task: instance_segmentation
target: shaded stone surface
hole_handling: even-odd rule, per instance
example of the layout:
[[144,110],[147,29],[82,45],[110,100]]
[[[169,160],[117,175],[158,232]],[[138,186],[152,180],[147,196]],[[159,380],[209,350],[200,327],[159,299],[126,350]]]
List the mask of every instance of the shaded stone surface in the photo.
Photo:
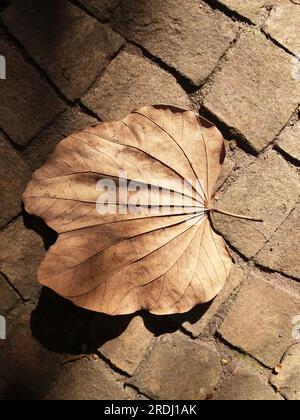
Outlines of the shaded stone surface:
[[41,77],[33,67],[25,61],[20,53],[3,40],[0,40],[0,54],[4,56],[6,60],[6,80],[0,80],[0,100],[1,106],[5,111],[0,112],[0,126],[5,132],[17,145],[24,146],[64,110],[65,106],[55,94],[51,88]]
[[110,120],[118,120],[126,117],[128,113],[142,106],[163,103],[180,106],[184,108],[189,108],[190,104],[187,95],[177,82],[175,78],[157,66],[141,56],[135,55],[125,50],[112,62],[106,71],[96,82],[90,91],[86,94],[82,100],[84,104],[99,116],[101,120],[105,121]]
[[235,38],[236,34],[235,24],[228,18],[217,11],[211,9],[202,2],[197,0],[187,0],[180,2],[173,0],[145,0],[139,1],[130,0],[121,2],[114,15],[114,24],[126,37],[141,45],[151,53],[176,70],[196,85],[202,84],[216,66],[219,60]]
[[231,186],[227,189],[218,202],[218,207],[225,210],[254,217],[263,219],[263,223],[243,220],[238,219],[216,214],[212,216],[214,226],[235,248],[248,258],[251,258],[258,253],[290,213],[297,203],[300,192],[299,174],[279,154],[273,151],[270,151],[263,155],[247,168]]
[[221,367],[218,354],[213,346],[197,342],[178,334],[179,335],[167,335],[160,339],[151,353],[141,364],[133,377],[127,382],[138,387],[141,391],[150,397],[157,399],[172,399],[176,400],[195,399],[205,399],[211,394],[218,382],[221,371]]
[[98,120],[86,114],[76,107],[63,113],[48,129],[44,131],[28,146],[24,152],[24,157],[34,171],[37,169],[43,164],[54,147],[62,140],[78,130],[90,125],[96,124]]
[[269,34],[278,42],[289,50],[295,54],[300,54],[300,40],[299,33],[300,21],[300,17],[299,4],[296,4],[289,0],[281,0],[272,10],[269,17],[266,22],[265,31]]
[[131,399],[130,394],[125,390],[122,382],[104,363],[99,360],[82,360],[80,361],[69,364],[61,374],[55,386],[47,396],[46,400],[127,400]]
[[123,43],[123,39],[109,28],[86,14],[79,8],[65,0],[39,0],[17,0],[3,12],[4,20],[10,31],[18,38],[34,59],[47,73],[63,93],[71,100],[78,98],[88,89],[96,78],[121,47]]
[[105,343],[99,347],[98,351],[113,364],[123,371],[127,372],[128,374],[132,375],[143,359],[154,335],[145,327],[143,320],[140,316],[137,316],[132,319],[127,328],[121,335]]
[[227,377],[214,397],[215,400],[226,400],[228,401],[233,400],[250,401],[271,400],[281,400],[280,395],[276,394],[272,388],[268,383],[266,379],[264,379],[262,374],[257,367],[244,361],[245,362],[239,362],[232,374]]
[[289,276],[295,277],[300,279],[299,242],[300,244],[300,204],[295,209],[257,256],[256,261],[260,264],[270,269],[282,272]]
[[31,172],[28,166],[22,158],[4,138],[0,133],[0,192],[1,196],[0,205],[0,228],[7,224],[11,220],[21,212],[22,194],[31,175]]
[[0,273],[0,315],[4,316],[5,315],[16,306],[19,300],[18,296],[11,286],[8,283],[2,275]]
[[108,18],[111,18],[113,12],[117,6],[122,0],[79,0],[79,3],[92,13],[101,21],[106,21],[110,19]]
[[300,161],[300,121],[298,121],[291,127],[287,127],[281,134],[278,139],[277,143],[277,147],[281,150],[286,153],[294,159]]
[[228,126],[240,133],[255,150],[260,151],[272,142],[293,114],[300,100],[300,83],[293,78],[292,72],[293,66],[290,56],[274,45],[259,32],[250,30],[240,38],[235,47],[229,53],[226,62],[221,70],[216,76],[210,91],[204,101],[204,106]]
[[256,275],[252,275],[247,285],[245,285],[239,294],[233,306],[219,330],[220,333],[226,341],[248,353],[268,367],[273,368],[279,363],[284,353],[293,342],[292,331],[292,320],[294,316],[300,312],[300,298],[284,291],[272,285]]
[[277,375],[272,375],[271,382],[282,395],[289,400],[300,400],[300,343],[291,348],[287,353],[281,363],[282,367]]
[[23,221],[23,217],[20,217],[6,228],[0,232],[0,270],[18,290],[23,297],[23,298],[28,299],[38,294],[40,287],[37,282],[36,275],[39,264],[45,253],[43,242],[40,236],[32,230],[26,228]]
[[24,305],[18,312],[14,314],[14,318],[7,319],[7,339],[0,342],[0,374],[13,388],[16,391],[20,398],[34,400],[41,399],[45,396],[60,370],[60,364],[62,356],[48,351],[37,342],[32,336],[30,329],[30,319],[32,307],[29,305]]
[[182,327],[196,338],[202,333],[209,323],[215,314],[219,311],[222,306],[228,299],[236,290],[239,286],[243,279],[243,270],[235,265],[233,268],[232,274],[224,288],[221,292],[215,299],[211,305],[205,313],[196,322],[186,321],[182,324]]

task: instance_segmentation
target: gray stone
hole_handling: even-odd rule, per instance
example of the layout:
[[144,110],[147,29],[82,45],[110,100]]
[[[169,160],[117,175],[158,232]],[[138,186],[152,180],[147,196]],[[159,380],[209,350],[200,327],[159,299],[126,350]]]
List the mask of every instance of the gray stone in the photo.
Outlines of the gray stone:
[[191,340],[191,339],[178,334],[176,335],[167,335],[160,339],[155,347],[148,357],[141,363],[134,376],[128,382],[150,397],[155,399],[178,400],[203,400],[210,396],[219,381],[221,371],[221,367],[219,357],[214,347],[206,344]]
[[272,375],[271,382],[282,395],[289,400],[300,400],[300,343],[291,348],[287,353],[284,358],[281,364],[282,367],[277,375]]
[[187,0],[180,2],[176,0],[144,0],[138,1],[129,0],[121,2],[114,15],[114,22],[119,31],[131,40],[141,45],[151,53],[165,62],[191,81],[194,85],[201,85],[215,68],[219,60],[236,36],[236,28],[234,23],[220,12],[210,8],[201,1],[195,0]]
[[79,98],[91,85],[96,78],[123,44],[123,39],[109,28],[88,15],[84,11],[65,0],[39,0],[18,0],[3,11],[3,18],[10,31],[17,37],[37,63],[43,68],[63,93],[71,100]]
[[112,17],[112,14],[115,9],[120,2],[122,0],[79,0],[79,3],[96,16],[100,21],[104,21],[104,22],[108,20]]
[[4,316],[5,315],[11,310],[15,307],[20,300],[18,296],[11,286],[8,283],[2,275],[0,273],[0,315]]
[[39,293],[40,287],[37,282],[36,275],[39,264],[45,253],[43,241],[41,237],[32,230],[28,229],[24,226],[23,219],[24,218],[20,217],[10,225],[0,232],[0,270],[9,280],[25,299],[29,299],[34,297]]
[[19,153],[16,152],[13,148],[4,138],[0,133],[0,192],[1,196],[0,207],[0,228],[4,226],[21,212],[22,194],[26,187],[28,181],[31,175],[30,169]]
[[300,54],[300,40],[299,33],[300,21],[299,4],[296,4],[289,0],[281,0],[280,4],[278,4],[273,8],[267,21],[264,30],[269,34],[278,42],[289,50],[295,54]]
[[221,195],[217,205],[220,209],[254,217],[263,219],[263,223],[243,220],[217,214],[213,214],[213,223],[216,229],[237,249],[247,258],[251,258],[258,253],[290,213],[297,203],[300,192],[299,174],[277,153],[273,151],[269,151],[256,160],[253,164],[249,165],[233,184]]
[[209,92],[204,101],[204,106],[228,126],[244,137],[247,142],[256,150],[260,151],[272,142],[291,117],[300,101],[300,83],[293,77],[291,57],[273,44],[259,32],[252,30],[242,35],[235,47],[229,53],[227,59],[221,71],[217,74]]
[[248,284],[243,287],[219,331],[222,336],[226,341],[248,353],[268,367],[273,368],[279,363],[284,353],[293,342],[292,331],[292,320],[295,315],[300,313],[300,298],[277,287],[263,280],[263,278],[253,274]]
[[215,400],[227,400],[225,401],[235,400],[248,401],[281,400],[280,395],[276,394],[272,388],[263,377],[262,372],[259,372],[259,369],[246,362],[239,362],[232,374],[227,377],[214,397]]
[[131,375],[133,374],[143,359],[154,335],[145,327],[143,320],[140,316],[137,316],[132,319],[127,328],[122,334],[115,338],[104,343],[98,350],[101,354],[121,370]]
[[298,121],[291,127],[287,127],[281,134],[278,139],[277,143],[277,147],[285,153],[286,153],[294,159],[300,161],[300,121]]
[[202,333],[212,319],[214,315],[216,315],[222,306],[230,297],[234,293],[241,283],[243,279],[243,270],[236,265],[233,268],[232,274],[224,288],[221,292],[215,299],[209,308],[200,319],[199,318],[196,322],[186,321],[182,324],[182,327],[196,338]]
[[300,265],[299,254],[300,232],[300,205],[298,205],[288,218],[277,231],[268,243],[264,247],[255,259],[260,264],[266,267],[300,279]]
[[39,135],[26,149],[23,154],[32,169],[36,170],[43,164],[54,147],[62,140],[76,131],[90,125],[96,124],[98,120],[86,114],[77,108],[73,108],[64,113],[46,130]]
[[3,110],[0,114],[0,126],[11,139],[18,145],[24,146],[63,111],[65,106],[55,94],[49,86],[39,75],[34,68],[25,61],[19,52],[4,41],[0,39],[0,54],[5,57],[7,69],[6,80],[1,81],[0,86],[0,102]]
[[130,400],[131,398],[130,394],[124,389],[124,385],[119,377],[116,376],[104,363],[99,360],[94,360],[83,360],[72,363],[68,366],[66,368],[65,372],[62,372],[55,386],[46,397],[47,400]]
[[38,341],[33,338],[30,328],[30,323],[31,313],[33,308],[29,305],[25,305],[15,314],[14,318],[7,319],[7,340],[0,340],[0,376],[4,377],[21,399],[39,400],[44,397],[55,380],[60,371],[60,364],[62,360],[62,356],[48,351]]
[[124,51],[112,62],[105,73],[100,77],[92,88],[84,97],[82,101],[86,106],[94,111],[103,121],[112,120],[118,120],[126,117],[128,113],[142,106],[162,103],[180,106],[184,108],[189,108],[190,104],[187,95],[177,82],[175,78],[157,66],[140,56]]

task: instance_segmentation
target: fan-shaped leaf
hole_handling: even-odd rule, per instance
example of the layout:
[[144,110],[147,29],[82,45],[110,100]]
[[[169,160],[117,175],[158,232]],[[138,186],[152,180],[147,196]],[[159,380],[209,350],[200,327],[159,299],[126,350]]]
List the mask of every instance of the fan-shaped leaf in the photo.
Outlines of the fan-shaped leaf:
[[[58,145],[43,167],[35,173],[24,195],[26,210],[30,213],[43,218],[48,225],[60,234],[55,245],[51,247],[40,267],[38,277],[40,282],[77,305],[95,311],[111,314],[128,314],[144,308],[155,314],[168,314],[186,312],[196,305],[213,299],[223,287],[230,274],[232,262],[223,239],[213,231],[209,218],[210,202],[225,154],[223,137],[213,125],[193,112],[166,106],[153,106],[139,109],[120,122],[105,123],[84,129],[70,136]],[[99,212],[99,196],[108,191],[102,182],[110,181],[115,186],[114,195],[108,195],[107,204],[113,211]],[[132,192],[128,187],[132,180],[140,187]],[[138,206],[132,206],[131,202],[139,194]]]

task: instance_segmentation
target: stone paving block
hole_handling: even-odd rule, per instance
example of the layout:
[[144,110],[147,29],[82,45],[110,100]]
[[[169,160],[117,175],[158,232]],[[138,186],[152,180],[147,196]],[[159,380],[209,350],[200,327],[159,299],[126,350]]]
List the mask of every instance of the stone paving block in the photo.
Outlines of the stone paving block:
[[300,161],[300,121],[298,121],[291,127],[287,127],[281,134],[278,139],[277,143],[277,147],[281,150],[286,153],[294,159]]
[[157,66],[140,56],[124,51],[112,62],[104,74],[100,77],[92,88],[84,97],[82,101],[85,105],[96,113],[102,121],[113,120],[118,120],[126,117],[129,112],[144,105],[161,103],[175,105],[185,108],[189,108],[190,104],[187,95],[177,82],[175,78]]
[[79,0],[79,3],[96,16],[100,21],[104,21],[104,22],[110,19],[114,10],[121,1],[122,0]]
[[3,19],[8,28],[18,39],[37,63],[43,68],[63,93],[71,100],[79,98],[91,85],[96,78],[123,44],[123,39],[109,28],[88,15],[84,11],[65,0],[39,0],[17,0],[3,12]]
[[185,321],[181,326],[195,338],[196,338],[202,333],[209,323],[213,317],[220,309],[223,304],[224,304],[240,285],[243,279],[243,270],[236,265],[235,265],[231,276],[224,288],[221,292],[215,299],[212,304],[202,317],[195,322]]
[[66,372],[62,372],[55,386],[47,396],[46,400],[131,400],[131,395],[124,389],[124,385],[119,377],[117,377],[101,360],[83,360],[69,364],[66,368]]
[[6,60],[6,79],[0,81],[0,101],[2,110],[0,114],[0,126],[5,132],[17,145],[24,146],[63,111],[65,106],[62,102],[55,94],[50,86],[46,83],[32,66],[25,61],[19,52],[3,40],[0,40],[0,54],[4,56]]
[[150,354],[141,364],[133,377],[128,382],[138,388],[141,392],[154,399],[179,400],[203,400],[210,396],[219,381],[221,370],[220,360],[218,354],[213,346],[195,341],[180,334],[174,335],[166,335],[159,339],[157,344]]
[[98,350],[103,356],[120,369],[128,374],[132,375],[143,359],[154,335],[145,327],[143,320],[140,316],[136,316],[132,320],[125,331],[119,336],[103,344]]
[[62,140],[76,131],[90,125],[96,124],[98,120],[84,113],[77,108],[73,108],[66,111],[46,130],[39,135],[26,149],[23,154],[25,159],[33,170],[37,169],[43,164],[54,147]]
[[215,396],[214,395],[214,400],[223,400],[227,401],[234,400],[248,401],[273,400],[281,400],[280,394],[276,394],[272,388],[264,378],[262,372],[259,371],[259,368],[255,368],[252,363],[245,362],[239,362],[234,370],[233,374],[228,376],[225,380]]
[[243,351],[248,353],[266,366],[273,368],[279,363],[284,353],[293,342],[292,329],[292,321],[295,316],[300,313],[300,298],[268,283],[262,277],[253,274],[249,279],[249,283],[241,290],[233,306],[219,330],[220,333],[225,340]]
[[22,200],[22,194],[24,191],[31,174],[30,168],[22,158],[20,154],[16,152],[4,137],[0,133],[0,192],[1,196],[0,207],[0,229],[20,213],[22,208],[21,204]]
[[300,39],[299,35],[300,19],[300,4],[296,4],[289,0],[281,0],[281,2],[274,7],[271,12],[269,17],[266,22],[264,29],[269,34],[278,42],[289,50],[295,54],[300,54]]
[[210,91],[204,101],[204,106],[228,126],[233,128],[236,132],[241,134],[245,139],[256,151],[260,151],[273,141],[291,117],[300,101],[300,84],[293,76],[293,64],[289,55],[273,44],[263,35],[259,32],[250,30],[241,37],[234,48],[229,53],[226,62],[221,70],[216,76]]
[[291,348],[287,353],[281,363],[282,367],[279,371],[278,375],[272,375],[271,382],[282,395],[289,400],[300,400],[300,343]]
[[0,232],[0,270],[9,280],[25,299],[29,299],[36,296],[39,293],[40,287],[37,282],[36,275],[39,264],[44,255],[45,251],[42,238],[32,230],[26,228],[21,216],[17,220]]
[[259,264],[276,271],[282,272],[290,276],[295,277],[300,279],[300,262],[299,255],[300,233],[300,204],[295,209],[270,240],[259,253],[255,259]]
[[252,164],[246,168],[242,175],[227,189],[218,202],[217,206],[222,209],[233,212],[263,219],[263,223],[242,220],[226,216],[215,214],[212,217],[215,228],[239,251],[248,258],[251,258],[258,253],[290,213],[297,203],[300,192],[300,188],[299,175],[284,158],[274,151],[271,150],[259,158]]
[[221,3],[231,10],[248,19],[252,22],[256,24],[262,23],[268,16],[272,7],[282,0],[219,0],[220,4]]
[[20,300],[18,296],[11,286],[8,283],[2,275],[0,273],[0,315],[4,316],[5,315],[11,310],[15,307]]
[[0,374],[13,388],[20,398],[35,400],[43,398],[48,391],[50,386],[56,378],[60,371],[60,364],[62,360],[62,356],[48,351],[33,338],[30,329],[30,320],[32,308],[31,305],[23,305],[13,318],[7,318],[7,340],[0,340]]
[[204,82],[205,80],[215,68],[219,60],[235,38],[236,34],[236,26],[231,20],[218,11],[213,10],[200,1],[196,0],[187,0],[183,1],[173,0],[144,0],[138,1],[128,0],[121,3],[114,13],[114,22],[119,31],[128,38],[141,45],[152,54],[160,59],[173,68],[197,86]]

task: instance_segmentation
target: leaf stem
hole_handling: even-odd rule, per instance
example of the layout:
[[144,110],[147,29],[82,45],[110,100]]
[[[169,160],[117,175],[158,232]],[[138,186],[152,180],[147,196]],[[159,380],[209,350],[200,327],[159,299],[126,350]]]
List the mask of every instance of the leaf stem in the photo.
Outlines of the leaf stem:
[[218,213],[223,215],[227,215],[227,216],[251,221],[263,223],[263,220],[259,218],[256,218],[244,215],[237,214],[225,211],[216,208],[212,208],[208,211]]

